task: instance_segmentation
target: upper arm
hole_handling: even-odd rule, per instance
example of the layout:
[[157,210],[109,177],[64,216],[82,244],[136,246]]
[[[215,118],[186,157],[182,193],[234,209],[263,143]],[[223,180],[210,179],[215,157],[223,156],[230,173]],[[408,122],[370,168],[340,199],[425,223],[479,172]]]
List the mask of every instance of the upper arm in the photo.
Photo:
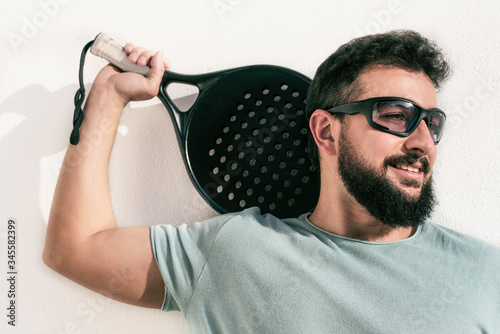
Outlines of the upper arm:
[[150,235],[150,229],[146,227],[123,227],[106,230],[96,233],[82,241],[77,245],[73,245],[71,254],[63,261],[58,261],[55,270],[82,285],[99,293],[116,300],[139,306],[155,308],[161,308],[164,297],[164,283],[154,257]]

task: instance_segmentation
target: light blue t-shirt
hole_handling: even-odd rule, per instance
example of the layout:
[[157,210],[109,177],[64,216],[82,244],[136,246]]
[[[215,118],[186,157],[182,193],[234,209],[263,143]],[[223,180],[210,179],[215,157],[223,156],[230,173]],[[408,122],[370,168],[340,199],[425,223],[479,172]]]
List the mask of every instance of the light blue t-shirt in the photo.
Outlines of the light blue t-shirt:
[[154,254],[167,288],[162,310],[181,310],[191,333],[287,333],[354,333],[385,334],[500,333],[500,249],[473,238],[429,222],[424,223],[411,238],[385,243],[367,242],[340,236],[324,231],[311,223],[305,214],[297,218],[281,220],[271,215],[261,215],[256,207],[237,214],[227,214],[199,223],[174,228],[168,224],[151,227]]

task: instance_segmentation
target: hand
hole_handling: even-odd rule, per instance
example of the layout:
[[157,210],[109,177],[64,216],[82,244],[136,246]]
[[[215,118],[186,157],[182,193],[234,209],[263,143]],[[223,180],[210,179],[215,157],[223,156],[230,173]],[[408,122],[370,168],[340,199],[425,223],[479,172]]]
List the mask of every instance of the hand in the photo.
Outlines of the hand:
[[163,53],[146,50],[141,47],[137,47],[130,43],[125,45],[125,51],[129,56],[129,60],[133,63],[143,66],[149,65],[151,69],[147,77],[134,73],[126,72],[122,72],[114,66],[109,65],[102,69],[94,81],[92,88],[93,91],[100,90],[104,88],[112,100],[116,102],[122,108],[130,101],[135,101],[146,100],[155,97],[158,93],[159,87],[165,70],[170,67],[167,59],[163,57]]

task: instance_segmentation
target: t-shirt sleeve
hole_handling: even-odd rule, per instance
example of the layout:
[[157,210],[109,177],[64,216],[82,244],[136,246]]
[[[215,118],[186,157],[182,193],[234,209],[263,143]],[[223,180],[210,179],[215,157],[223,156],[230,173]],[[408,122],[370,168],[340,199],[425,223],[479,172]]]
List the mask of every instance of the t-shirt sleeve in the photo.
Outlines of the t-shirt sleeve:
[[191,297],[196,288],[197,282],[201,274],[209,256],[211,249],[220,230],[227,221],[234,215],[228,214],[207,220],[203,222],[198,222],[191,225],[182,225],[178,227],[174,227],[169,225],[156,225],[151,227],[151,237],[154,256],[165,283],[165,294],[163,304],[161,309],[165,311],[174,310],[186,311]]

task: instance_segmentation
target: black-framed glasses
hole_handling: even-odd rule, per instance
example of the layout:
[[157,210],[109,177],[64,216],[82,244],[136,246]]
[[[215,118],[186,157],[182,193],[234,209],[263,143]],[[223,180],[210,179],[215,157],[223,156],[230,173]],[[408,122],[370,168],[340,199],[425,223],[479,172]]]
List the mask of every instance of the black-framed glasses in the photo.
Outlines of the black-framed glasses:
[[326,111],[332,114],[337,113],[341,113],[350,115],[359,114],[363,114],[367,120],[370,126],[376,129],[403,137],[409,136],[418,126],[422,120],[425,120],[435,144],[439,142],[442,136],[446,120],[446,116],[444,112],[438,108],[426,109],[407,99],[396,97],[377,97],[336,106]]

